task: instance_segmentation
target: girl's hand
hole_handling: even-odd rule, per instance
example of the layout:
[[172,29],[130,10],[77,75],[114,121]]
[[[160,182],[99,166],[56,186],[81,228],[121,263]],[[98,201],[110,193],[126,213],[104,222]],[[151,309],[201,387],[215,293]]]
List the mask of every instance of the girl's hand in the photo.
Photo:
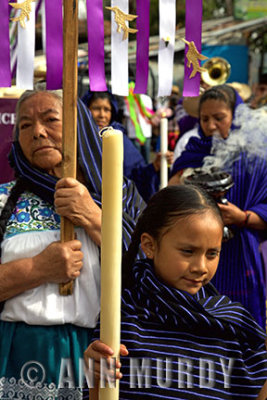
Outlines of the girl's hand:
[[[108,365],[111,358],[115,355],[112,349],[104,343],[99,340],[96,340],[90,344],[84,353],[84,359],[87,370],[89,367],[89,358],[94,359],[94,376],[97,383],[100,379],[100,362],[101,358],[106,358]],[[116,365],[115,363],[116,371],[116,379],[121,379],[122,375],[119,370],[121,366],[120,360],[116,360]],[[120,356],[128,356],[128,351],[124,344],[120,344]]]
[[228,204],[226,205],[219,203],[218,204],[219,207],[222,213],[223,219],[225,225],[229,225],[234,224],[238,226],[242,226],[246,218],[246,215],[243,210],[242,210],[232,203],[228,202]]

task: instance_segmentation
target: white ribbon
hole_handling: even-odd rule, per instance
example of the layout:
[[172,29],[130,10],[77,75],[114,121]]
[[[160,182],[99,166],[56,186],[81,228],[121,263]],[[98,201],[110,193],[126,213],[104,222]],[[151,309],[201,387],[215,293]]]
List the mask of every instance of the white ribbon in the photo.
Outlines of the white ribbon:
[[176,0],[159,0],[159,10],[160,22],[159,33],[160,35],[158,59],[158,96],[169,96],[171,93],[173,82],[173,69],[174,51],[175,37],[176,15]]
[[[19,22],[17,22],[18,26],[18,40],[17,65],[16,80],[16,84],[18,88],[27,89],[33,89],[34,66],[35,44],[35,2],[31,2],[31,6],[30,19],[25,21],[26,28],[21,27]],[[24,2],[23,0],[19,0],[18,3]]]
[[46,54],[46,21],[45,4],[45,2],[43,1],[40,8],[41,17],[42,29],[42,41],[43,53]]
[[[129,92],[128,87],[128,39],[123,40],[123,29],[121,32],[117,32],[117,25],[115,22],[115,15],[113,11],[111,11],[111,24],[112,28],[111,39],[111,77],[112,93],[122,96],[128,96]],[[129,7],[128,0],[112,0],[111,7],[117,6],[125,13],[129,13]]]

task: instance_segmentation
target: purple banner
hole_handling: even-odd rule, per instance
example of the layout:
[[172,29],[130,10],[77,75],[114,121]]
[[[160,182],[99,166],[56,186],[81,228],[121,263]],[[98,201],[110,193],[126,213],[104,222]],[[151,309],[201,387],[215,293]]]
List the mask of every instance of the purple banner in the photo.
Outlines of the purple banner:
[[149,68],[149,27],[150,23],[149,20],[150,4],[150,0],[136,0],[136,13],[138,17],[136,21],[136,27],[138,31],[136,35],[137,44],[136,59],[136,79],[134,93],[145,94],[147,91],[148,78]]
[[87,18],[88,40],[88,67],[89,71],[90,91],[106,91],[107,89],[106,81],[105,77],[104,50],[104,25],[103,4],[102,0],[87,0]]
[[11,87],[11,81],[10,58],[10,51],[9,28],[9,6],[8,1],[2,1],[0,3],[0,20],[1,32],[0,41],[1,45],[0,50],[0,87]]
[[46,51],[47,73],[46,75],[47,87],[48,90],[54,90],[62,88],[63,73],[63,23],[62,4],[62,0],[45,0],[46,29]]
[[[201,53],[201,46],[202,24],[202,0],[186,0],[185,28],[186,41],[190,42],[193,41],[199,53]],[[194,78],[188,79],[192,71],[192,66],[187,68],[187,60],[186,55],[188,51],[188,46],[186,45],[185,57],[184,78],[183,96],[188,97],[194,97],[199,95],[200,79],[200,74],[201,73],[197,72]]]
[[18,99],[0,98],[0,140],[1,144],[0,149],[0,183],[5,183],[10,181],[14,179],[14,172],[9,165],[8,160],[8,156],[11,146],[12,142],[13,130],[15,123],[15,110],[16,104]]

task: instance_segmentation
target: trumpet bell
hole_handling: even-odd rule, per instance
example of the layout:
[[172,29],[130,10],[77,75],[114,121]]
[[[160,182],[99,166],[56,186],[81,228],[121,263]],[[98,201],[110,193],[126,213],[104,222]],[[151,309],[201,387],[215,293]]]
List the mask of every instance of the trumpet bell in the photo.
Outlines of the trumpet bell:
[[201,73],[201,77],[204,82],[210,86],[220,85],[225,83],[228,79],[230,75],[231,71],[231,66],[228,62],[228,61],[221,57],[212,57],[203,64],[202,67],[205,68],[205,71]]

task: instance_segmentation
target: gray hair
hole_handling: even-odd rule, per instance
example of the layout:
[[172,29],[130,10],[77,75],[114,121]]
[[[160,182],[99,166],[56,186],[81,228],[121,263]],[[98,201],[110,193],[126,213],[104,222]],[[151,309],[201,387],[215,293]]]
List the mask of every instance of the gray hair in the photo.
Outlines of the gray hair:
[[46,87],[46,82],[37,82],[37,84],[35,85],[33,90],[26,90],[20,97],[16,105],[16,124],[14,128],[14,136],[19,133],[17,132],[18,128],[20,119],[20,108],[22,103],[31,97],[41,92],[50,94],[53,96],[60,102],[61,106],[63,105],[63,91],[62,89],[56,90],[47,90]]

